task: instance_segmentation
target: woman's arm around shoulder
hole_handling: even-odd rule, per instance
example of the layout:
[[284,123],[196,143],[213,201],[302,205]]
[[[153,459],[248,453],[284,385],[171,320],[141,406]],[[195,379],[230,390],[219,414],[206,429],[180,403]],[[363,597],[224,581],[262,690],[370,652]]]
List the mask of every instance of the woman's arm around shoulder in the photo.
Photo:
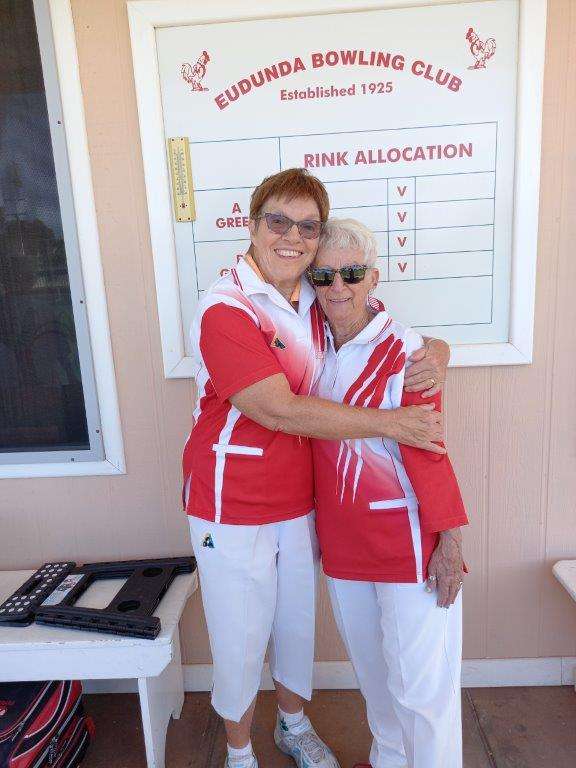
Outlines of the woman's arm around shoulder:
[[421,340],[418,345],[407,352],[409,365],[407,369],[404,384],[406,391],[420,394],[420,398],[429,398],[441,391],[446,380],[447,369],[450,358],[450,347],[444,340],[427,337],[422,337],[411,329],[408,329]]

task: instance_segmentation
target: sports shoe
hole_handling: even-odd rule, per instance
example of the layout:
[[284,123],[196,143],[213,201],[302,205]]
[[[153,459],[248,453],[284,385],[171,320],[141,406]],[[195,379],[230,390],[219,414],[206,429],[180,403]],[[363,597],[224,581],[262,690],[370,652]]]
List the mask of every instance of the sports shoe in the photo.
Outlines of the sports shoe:
[[[224,768],[234,768],[238,764],[243,764],[243,761],[231,760],[227,757],[225,761]],[[246,764],[246,768],[258,768],[258,763],[257,759],[254,754],[252,757],[252,762],[247,765]]]
[[307,727],[302,731],[299,723],[298,729],[299,733],[292,733],[282,718],[278,714],[274,737],[275,744],[280,750],[294,759],[298,768],[340,768],[338,761],[331,750],[316,733],[308,718],[304,716]]

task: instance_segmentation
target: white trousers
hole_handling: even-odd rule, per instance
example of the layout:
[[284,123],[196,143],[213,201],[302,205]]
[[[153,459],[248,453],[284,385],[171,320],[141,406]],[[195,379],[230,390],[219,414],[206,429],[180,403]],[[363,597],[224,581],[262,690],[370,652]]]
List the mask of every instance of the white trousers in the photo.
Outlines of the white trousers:
[[198,566],[204,608],[213,660],[212,704],[221,717],[238,722],[258,692],[267,645],[272,678],[307,700],[311,698],[314,649],[316,586],[318,552],[313,513],[292,520],[262,525],[231,525],[209,522],[189,516],[192,543]]
[[424,584],[404,584],[360,582],[328,578],[328,586],[336,621],[354,667],[361,691],[366,701],[369,724],[373,735],[370,763],[375,768],[462,768],[461,708],[460,690],[461,670],[462,604],[461,593],[450,609],[438,608],[436,592],[426,592]]

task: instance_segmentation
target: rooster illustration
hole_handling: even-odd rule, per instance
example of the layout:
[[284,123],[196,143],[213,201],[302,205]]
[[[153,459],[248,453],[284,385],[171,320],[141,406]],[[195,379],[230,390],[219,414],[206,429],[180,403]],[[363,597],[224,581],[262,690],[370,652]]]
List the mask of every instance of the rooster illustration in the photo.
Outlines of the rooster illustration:
[[476,62],[473,66],[467,67],[470,69],[478,69],[486,67],[486,61],[493,56],[496,50],[496,42],[494,38],[488,38],[484,43],[474,31],[472,27],[467,30],[466,39],[470,44],[470,48],[472,55],[476,58]]
[[203,51],[194,65],[187,63],[182,64],[181,70],[181,74],[184,80],[191,85],[191,89],[194,91],[207,91],[208,89],[202,86],[201,82],[205,76],[206,72],[206,64],[210,61],[210,57],[207,51]]

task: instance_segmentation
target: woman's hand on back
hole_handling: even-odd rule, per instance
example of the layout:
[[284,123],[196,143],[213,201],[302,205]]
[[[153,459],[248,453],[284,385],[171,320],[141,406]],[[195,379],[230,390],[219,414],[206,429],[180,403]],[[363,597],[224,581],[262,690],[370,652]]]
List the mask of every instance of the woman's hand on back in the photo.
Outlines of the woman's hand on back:
[[441,390],[446,379],[447,366],[450,359],[450,348],[447,343],[439,339],[425,338],[424,346],[417,350],[408,358],[412,364],[406,369],[405,382],[405,390],[409,392],[422,392],[422,397],[431,397]]
[[427,404],[420,406],[405,406],[393,409],[387,412],[392,420],[391,434],[387,435],[399,443],[429,451],[438,454],[446,454],[446,449],[436,443],[444,441],[444,424],[442,412],[435,410],[435,404]]

